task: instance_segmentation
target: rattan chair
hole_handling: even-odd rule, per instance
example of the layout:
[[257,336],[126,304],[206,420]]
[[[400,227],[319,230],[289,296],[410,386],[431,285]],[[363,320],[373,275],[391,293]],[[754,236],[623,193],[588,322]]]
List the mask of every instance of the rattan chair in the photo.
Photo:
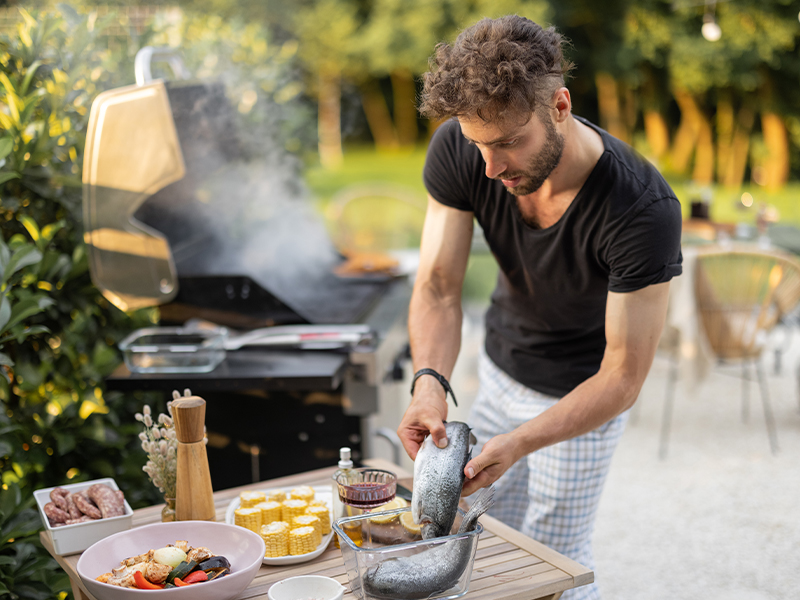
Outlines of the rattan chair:
[[[751,368],[755,370],[759,385],[770,446],[773,453],[779,450],[774,418],[770,404],[768,384],[760,358],[765,348],[769,334],[780,321],[795,308],[800,300],[800,262],[791,255],[772,250],[713,247],[704,249],[697,257],[694,285],[700,328],[719,364],[740,363],[742,368],[742,416],[745,421],[748,416],[748,399]],[[661,435],[660,454],[663,459],[666,453],[677,369],[673,368],[668,381]]]
[[367,182],[346,187],[332,198],[326,210],[326,215],[330,225],[332,238],[339,250],[345,253],[358,252],[362,253],[381,252],[410,248],[419,248],[426,207],[425,196],[401,185],[388,182]]

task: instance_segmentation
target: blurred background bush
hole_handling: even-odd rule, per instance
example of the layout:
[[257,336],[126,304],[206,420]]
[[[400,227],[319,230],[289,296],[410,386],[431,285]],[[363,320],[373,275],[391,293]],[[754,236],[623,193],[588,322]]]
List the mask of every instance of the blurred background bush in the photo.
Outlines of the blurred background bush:
[[[90,281],[81,225],[81,173],[86,124],[92,100],[100,91],[133,83],[133,56],[144,45],[180,47],[189,71],[198,78],[221,79],[238,114],[240,130],[253,151],[293,155],[296,174],[324,215],[328,202],[347,186],[368,181],[398,182],[417,193],[421,209],[426,205],[421,173],[427,139],[437,124],[419,119],[414,102],[433,47],[482,17],[516,13],[559,28],[572,42],[566,55],[578,66],[569,85],[576,111],[630,143],[657,165],[673,185],[688,215],[690,200],[709,202],[712,219],[753,223],[760,208],[773,221],[799,225],[800,131],[800,27],[797,5],[789,0],[608,0],[600,4],[585,0],[340,0],[204,0],[152,2],[9,2],[0,9],[0,368],[0,596],[35,599],[71,596],[67,580],[38,543],[39,520],[31,501],[33,489],[106,476],[116,478],[134,508],[162,500],[141,469],[144,462],[133,415],[147,401],[159,411],[160,398],[106,392],[102,380],[122,361],[116,343],[132,330],[159,321],[157,309],[125,314],[108,303]],[[487,299],[496,272],[490,255],[473,255],[464,296],[480,301]]]

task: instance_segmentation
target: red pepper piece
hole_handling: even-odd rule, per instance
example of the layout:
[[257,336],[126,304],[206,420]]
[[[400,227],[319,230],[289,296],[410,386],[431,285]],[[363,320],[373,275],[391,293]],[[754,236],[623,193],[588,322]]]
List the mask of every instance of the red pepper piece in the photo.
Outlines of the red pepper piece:
[[146,579],[141,571],[136,571],[134,574],[134,580],[136,585],[138,589],[149,590],[163,589],[165,585],[161,585],[152,583]]
[[208,581],[208,575],[203,571],[198,570],[192,572],[182,579],[183,583],[187,584],[191,584],[203,582]]
[[184,582],[181,578],[177,577],[176,576],[173,580],[173,584],[178,587],[186,586],[191,584],[189,584]]

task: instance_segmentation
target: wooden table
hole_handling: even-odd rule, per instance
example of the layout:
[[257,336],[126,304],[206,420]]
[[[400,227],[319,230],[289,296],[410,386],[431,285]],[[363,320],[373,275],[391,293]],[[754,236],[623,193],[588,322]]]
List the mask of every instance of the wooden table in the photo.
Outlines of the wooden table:
[[[595,579],[592,571],[501,523],[487,514],[479,518],[485,530],[480,537],[468,593],[462,598],[466,600],[526,600],[543,599],[556,600],[566,590],[590,583]],[[305,574],[316,574],[331,577],[348,587],[348,580],[340,550],[332,545],[317,558],[306,563],[280,567],[263,565],[240,599],[266,600],[271,585],[285,578]],[[221,491],[214,493],[217,520],[223,522],[227,505],[244,490],[309,485],[329,485],[335,468],[328,468]],[[84,589],[77,574],[76,567],[80,554],[56,557],[49,535],[44,530],[40,535],[43,544],[69,575],[76,600],[98,600]],[[162,504],[134,511],[133,527],[159,522]],[[410,474],[386,461],[376,459],[367,461],[368,465],[394,471],[405,484],[410,483]],[[355,600],[355,596],[348,591],[343,600]]]

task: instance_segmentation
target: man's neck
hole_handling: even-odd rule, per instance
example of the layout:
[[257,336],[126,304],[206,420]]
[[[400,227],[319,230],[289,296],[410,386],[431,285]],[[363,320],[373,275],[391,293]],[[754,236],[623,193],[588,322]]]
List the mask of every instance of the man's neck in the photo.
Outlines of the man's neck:
[[602,138],[596,131],[570,116],[559,131],[565,137],[563,154],[560,162],[540,188],[534,192],[517,198],[519,207],[526,221],[541,228],[549,227],[558,221],[573,201],[593,170],[604,150]]

